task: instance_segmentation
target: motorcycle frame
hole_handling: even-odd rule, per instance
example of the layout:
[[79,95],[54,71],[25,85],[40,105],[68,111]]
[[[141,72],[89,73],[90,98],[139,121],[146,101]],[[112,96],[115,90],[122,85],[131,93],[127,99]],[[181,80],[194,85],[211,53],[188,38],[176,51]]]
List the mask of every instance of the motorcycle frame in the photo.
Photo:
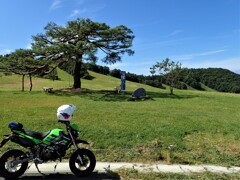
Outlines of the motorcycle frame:
[[[50,145],[48,144],[47,144],[42,140],[37,139],[26,134],[23,131],[19,130],[12,130],[13,133],[11,134],[5,135],[3,136],[7,136],[0,144],[0,148],[4,146],[8,141],[14,138],[14,136],[24,137],[31,140],[36,144],[33,145]],[[71,145],[73,145],[76,151],[80,151],[81,153],[81,149],[76,145],[80,143],[85,144],[89,144],[88,142],[83,140],[77,139],[75,140],[71,131],[72,130],[70,124],[70,122],[61,122],[64,123],[66,126],[67,130],[69,137],[70,135],[71,142],[67,145],[67,149],[69,149]],[[36,159],[32,153],[32,150],[31,150],[30,157],[26,157],[26,158],[20,160],[20,159],[15,160],[11,162],[11,166],[14,167],[19,164]],[[83,160],[79,153],[79,155],[78,156],[80,161],[80,165],[84,164],[83,163]],[[32,149],[31,147],[29,148]]]

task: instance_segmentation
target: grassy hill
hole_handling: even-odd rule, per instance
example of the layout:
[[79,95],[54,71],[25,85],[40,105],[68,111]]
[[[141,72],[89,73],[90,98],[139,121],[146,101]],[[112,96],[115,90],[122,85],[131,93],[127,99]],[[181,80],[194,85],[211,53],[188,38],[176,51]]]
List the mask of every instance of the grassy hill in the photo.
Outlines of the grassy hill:
[[[21,92],[21,77],[14,75],[0,77],[0,98],[1,102],[0,117],[0,134],[4,134],[9,132],[7,127],[10,120],[18,121],[24,124],[25,128],[37,131],[47,131],[50,129],[58,127],[64,128],[64,126],[57,123],[56,114],[56,109],[63,104],[75,104],[78,108],[74,116],[73,122],[78,124],[82,132],[82,137],[91,143],[89,148],[94,150],[97,156],[97,161],[155,161],[179,163],[195,163],[199,164],[204,163],[240,166],[240,141],[239,126],[240,113],[239,109],[240,105],[240,96],[236,94],[213,92],[190,90],[174,90],[175,95],[170,96],[169,91],[131,82],[127,82],[127,92],[124,94],[119,94],[109,91],[99,91],[102,90],[111,90],[120,83],[119,79],[91,72],[94,80],[82,80],[82,87],[95,91],[85,93],[57,92],[52,94],[44,93],[41,87],[49,86],[55,89],[60,89],[69,87],[72,83],[72,77],[58,69],[59,76],[61,80],[57,81],[53,81],[45,79],[34,78],[33,87],[33,92]],[[127,100],[131,93],[138,87],[142,87],[146,89],[147,93],[154,100],[131,102]],[[168,145],[174,145],[173,157],[169,158],[168,153]],[[8,148],[18,146],[10,143],[0,150],[1,153]],[[26,88],[28,83],[26,78]]]
[[[112,77],[108,75],[104,75],[89,71],[91,76],[95,77],[94,78],[93,80],[88,80],[82,79],[82,88],[85,88],[93,90],[113,90],[114,88],[115,87],[120,85],[120,80],[116,78]],[[43,87],[52,87],[55,89],[60,89],[72,87],[73,81],[73,77],[64,71],[60,69],[57,69],[60,80],[55,80],[55,81],[47,79],[37,78],[33,78],[33,91],[37,91],[42,90]],[[0,90],[4,91],[13,90],[21,90],[22,77],[18,75],[14,75],[6,76],[0,74]],[[127,86],[128,87],[126,87],[128,91],[133,91],[137,88],[141,87],[146,88],[151,91],[157,91],[158,89],[156,88],[141,84],[128,81],[126,82]],[[29,88],[29,79],[27,76],[25,79],[25,88],[27,92]]]
[[185,69],[181,72],[182,74],[182,81],[191,86],[194,88],[199,89],[207,90],[211,89],[216,91],[223,92],[240,93],[240,75],[230,71],[230,70],[219,68],[208,68],[206,69]]

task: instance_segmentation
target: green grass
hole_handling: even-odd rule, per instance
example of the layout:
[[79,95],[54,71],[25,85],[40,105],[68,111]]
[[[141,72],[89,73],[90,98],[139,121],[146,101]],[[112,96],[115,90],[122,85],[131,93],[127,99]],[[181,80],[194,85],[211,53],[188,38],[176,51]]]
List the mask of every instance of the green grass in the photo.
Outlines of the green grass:
[[201,84],[201,88],[206,91],[217,92],[216,90],[210,88],[202,83],[199,84]]
[[[100,74],[93,72],[90,71],[90,74],[94,77],[96,77],[92,80],[88,80],[82,79],[82,88],[85,88],[93,90],[113,90],[114,88],[115,87],[120,85],[120,80],[110,76]],[[73,77],[68,74],[65,72],[59,69],[57,69],[60,80],[56,81],[51,80],[47,79],[35,78],[33,76],[33,91],[41,91],[43,87],[52,87],[55,89],[59,89],[72,87],[73,81]],[[21,91],[22,85],[21,86],[22,81],[22,77],[18,75],[4,76],[0,74],[0,91]],[[132,91],[140,87],[147,88],[152,91],[159,91],[155,88],[149,87],[149,86],[131,82],[127,81],[126,83],[128,91]],[[25,76],[25,90],[28,91],[29,89],[29,78]]]
[[240,174],[239,173],[231,174],[227,174],[221,173],[219,174],[207,172],[203,173],[194,173],[188,174],[168,173],[153,173],[155,172],[149,173],[140,173],[136,170],[132,169],[122,169],[118,171],[119,172],[112,175],[116,177],[120,177],[124,179],[136,179],[141,180],[139,179],[149,180],[153,180],[151,179],[158,180],[202,180],[229,180],[229,179],[233,180],[237,180],[240,178]]
[[[0,98],[1,102],[0,117],[0,134],[4,134],[9,132],[7,126],[10,120],[18,121],[24,124],[25,128],[37,131],[47,131],[50,129],[58,127],[64,128],[64,126],[57,123],[56,114],[57,109],[61,104],[75,104],[78,108],[74,116],[73,122],[78,124],[82,131],[82,137],[91,143],[90,148],[94,150],[97,156],[97,160],[108,161],[136,161],[151,162],[158,161],[167,163],[214,164],[232,166],[230,165],[240,166],[240,136],[239,132],[240,126],[239,122],[240,116],[240,98],[239,94],[235,94],[189,90],[188,91],[174,90],[175,95],[171,96],[168,89],[164,90],[151,87],[131,82],[127,82],[127,92],[123,94],[117,94],[112,91],[115,86],[119,85],[120,80],[115,78],[98,74],[91,72],[91,75],[95,77],[92,81],[86,80],[82,80],[82,87],[93,90],[88,92],[65,92],[57,91],[52,94],[47,94],[42,91],[42,86],[50,86],[56,89],[67,88],[72,81],[70,76],[59,70],[61,81],[56,81],[34,78],[34,83],[33,92],[21,92],[21,79],[17,76],[4,76],[0,77]],[[153,100],[140,101],[134,102],[128,100],[133,90],[138,87],[142,87],[146,89],[147,95],[151,96]],[[169,144],[174,145],[173,156],[169,158],[168,149]],[[5,149],[10,148],[10,143]]]

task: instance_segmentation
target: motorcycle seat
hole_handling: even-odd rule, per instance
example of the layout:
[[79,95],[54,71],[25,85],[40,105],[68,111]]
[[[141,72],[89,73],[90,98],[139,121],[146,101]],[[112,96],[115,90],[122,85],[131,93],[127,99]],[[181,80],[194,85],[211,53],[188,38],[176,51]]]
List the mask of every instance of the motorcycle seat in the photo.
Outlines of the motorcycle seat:
[[25,133],[30,136],[40,140],[43,140],[51,131],[46,132],[42,132],[41,134],[41,132],[37,132],[29,130],[25,130]]

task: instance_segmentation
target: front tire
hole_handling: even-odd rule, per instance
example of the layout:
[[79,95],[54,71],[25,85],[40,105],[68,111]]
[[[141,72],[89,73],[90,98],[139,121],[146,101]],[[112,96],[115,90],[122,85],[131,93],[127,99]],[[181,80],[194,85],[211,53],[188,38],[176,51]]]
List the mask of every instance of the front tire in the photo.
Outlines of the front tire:
[[[95,167],[96,163],[96,159],[94,155],[90,150],[86,149],[80,149],[76,151],[71,155],[69,162],[69,166],[73,174],[77,176],[87,176],[92,173]],[[83,161],[83,164],[81,164],[79,159],[79,155],[80,155]]]
[[28,162],[24,162],[15,166],[12,166],[11,163],[12,162],[20,158],[25,156],[23,151],[19,150],[10,150],[3,154],[0,160],[0,175],[5,178],[8,179],[15,179],[21,176],[26,170],[28,166]]

